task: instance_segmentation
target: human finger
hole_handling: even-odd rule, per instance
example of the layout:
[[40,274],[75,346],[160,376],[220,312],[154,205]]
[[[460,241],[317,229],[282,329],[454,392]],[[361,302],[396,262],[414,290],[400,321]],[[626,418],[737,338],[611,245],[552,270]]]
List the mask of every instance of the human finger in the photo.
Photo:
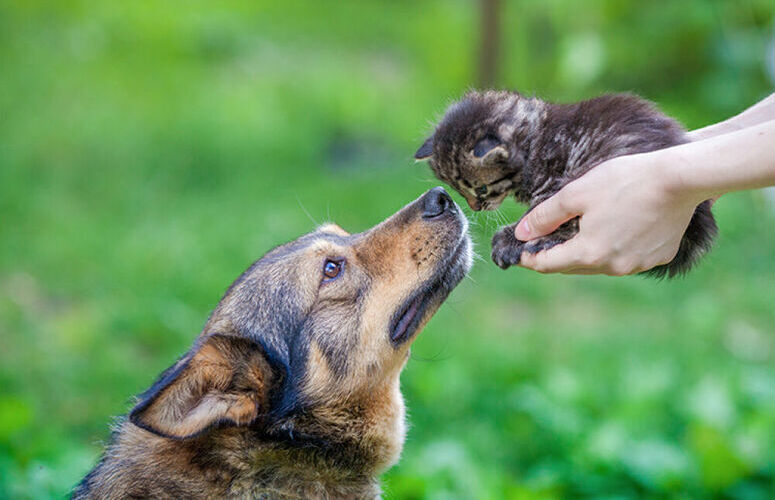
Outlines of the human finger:
[[566,187],[556,194],[535,207],[522,218],[515,229],[515,235],[518,240],[527,241],[549,234],[561,225],[576,216],[581,215],[581,207],[574,193]]

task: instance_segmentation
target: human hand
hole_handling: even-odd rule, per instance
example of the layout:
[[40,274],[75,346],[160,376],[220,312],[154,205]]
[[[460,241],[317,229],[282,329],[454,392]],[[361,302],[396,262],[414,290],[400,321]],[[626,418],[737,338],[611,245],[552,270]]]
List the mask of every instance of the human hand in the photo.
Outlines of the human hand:
[[523,252],[520,265],[544,273],[557,272],[571,274],[605,274],[618,276],[637,273],[672,261],[696,207],[704,198],[695,192],[683,189],[681,179],[674,173],[681,170],[670,164],[677,160],[662,151],[615,158],[603,163],[569,184],[552,197],[537,206],[521,220],[515,230],[516,239],[527,241],[549,234],[562,224],[579,215],[579,233],[567,242],[536,254]]

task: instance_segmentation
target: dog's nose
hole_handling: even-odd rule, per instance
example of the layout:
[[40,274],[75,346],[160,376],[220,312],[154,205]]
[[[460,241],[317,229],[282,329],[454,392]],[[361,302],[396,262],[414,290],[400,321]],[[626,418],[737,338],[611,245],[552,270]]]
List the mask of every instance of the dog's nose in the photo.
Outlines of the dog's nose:
[[425,218],[433,218],[441,215],[452,206],[452,200],[446,191],[441,187],[436,187],[427,192],[422,199],[423,214],[421,215]]

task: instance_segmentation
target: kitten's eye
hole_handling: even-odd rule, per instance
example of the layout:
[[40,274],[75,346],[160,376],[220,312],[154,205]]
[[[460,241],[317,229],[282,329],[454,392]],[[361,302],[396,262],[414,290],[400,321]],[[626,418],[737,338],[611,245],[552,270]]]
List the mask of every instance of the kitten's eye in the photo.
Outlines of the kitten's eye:
[[324,264],[323,269],[323,282],[331,281],[339,276],[344,267],[344,259],[327,259]]
[[475,194],[478,196],[482,196],[486,195],[488,191],[488,187],[486,186],[480,186],[475,189]]
[[493,135],[488,135],[477,142],[473,149],[473,153],[476,158],[480,158],[484,157],[487,153],[496,147],[503,143],[498,138]]

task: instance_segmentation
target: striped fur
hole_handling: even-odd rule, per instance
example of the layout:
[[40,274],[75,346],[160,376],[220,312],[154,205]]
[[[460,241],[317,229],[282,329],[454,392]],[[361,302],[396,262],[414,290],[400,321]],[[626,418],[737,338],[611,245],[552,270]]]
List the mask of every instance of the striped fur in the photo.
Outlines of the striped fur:
[[[624,94],[606,95],[578,103],[557,104],[507,91],[472,91],[450,107],[434,132],[417,151],[415,158],[428,161],[436,176],[457,190],[474,210],[495,210],[508,195],[532,208],[603,161],[619,156],[652,151],[684,143],[689,139],[679,123],[658,111],[652,104],[634,95]],[[648,271],[649,275],[671,277],[684,273],[711,248],[717,228],[707,201],[699,205],[686,231],[677,255],[671,262]],[[573,219],[550,235],[529,243],[518,241],[513,234],[515,224],[501,229],[492,240],[492,258],[502,269],[518,264],[523,251],[535,253],[566,241],[578,232],[578,219]]]

